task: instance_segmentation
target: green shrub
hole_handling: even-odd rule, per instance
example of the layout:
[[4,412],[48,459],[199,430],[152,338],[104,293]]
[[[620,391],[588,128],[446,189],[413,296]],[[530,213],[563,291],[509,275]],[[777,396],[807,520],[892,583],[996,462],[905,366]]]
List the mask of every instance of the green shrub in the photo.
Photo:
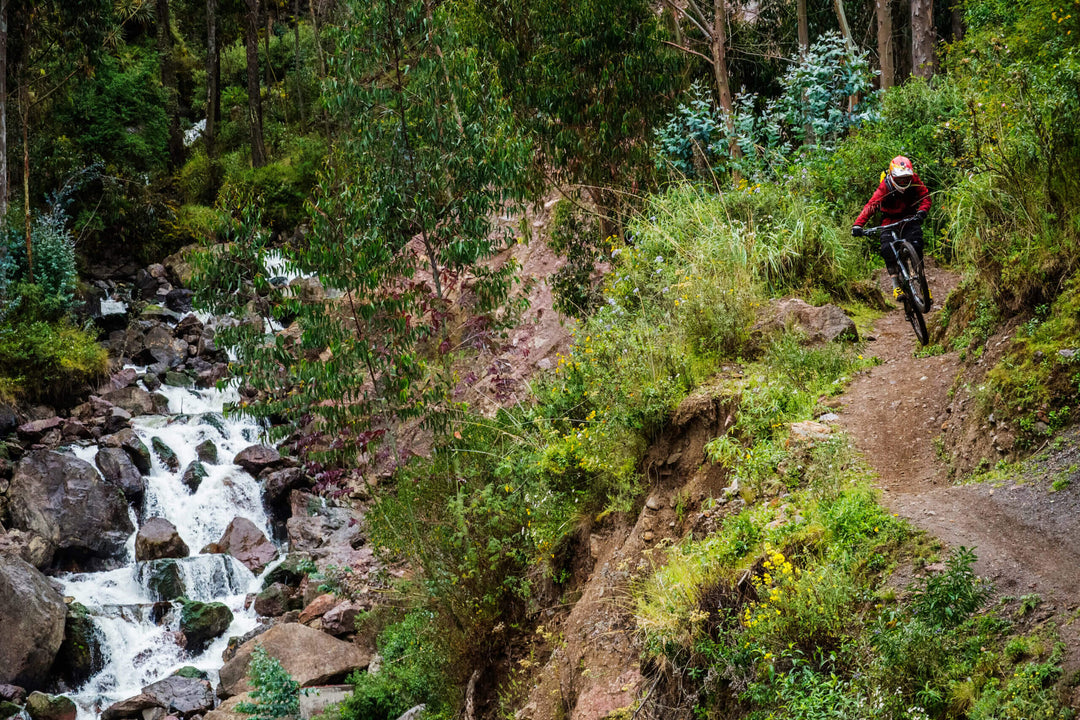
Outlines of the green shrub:
[[252,720],[277,720],[281,718],[294,718],[299,716],[299,685],[283,667],[278,659],[271,656],[257,643],[251,657],[248,673],[253,688],[251,692],[252,701],[240,702],[236,708],[237,712],[255,716]]
[[603,257],[598,224],[585,216],[584,211],[576,207],[572,201],[564,199],[555,204],[552,216],[549,246],[567,261],[556,271],[550,280],[554,297],[553,307],[567,316],[583,318],[590,314],[600,299],[599,289],[593,281],[596,263]]
[[974,572],[973,567],[976,557],[971,549],[960,547],[952,553],[946,561],[946,570],[928,575],[920,580],[914,588],[912,603],[913,612],[926,621],[939,626],[953,626],[963,621],[987,600],[990,590]]

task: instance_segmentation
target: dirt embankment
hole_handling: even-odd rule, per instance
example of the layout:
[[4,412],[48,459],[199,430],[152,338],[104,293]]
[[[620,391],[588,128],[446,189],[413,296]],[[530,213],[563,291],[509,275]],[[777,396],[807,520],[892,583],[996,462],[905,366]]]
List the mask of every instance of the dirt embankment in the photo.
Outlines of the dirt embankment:
[[[1050,492],[1051,481],[1075,470],[1076,436],[1067,436],[1039,460],[1027,463],[1022,470],[1001,472],[993,483],[953,484],[957,474],[947,461],[951,455],[963,458],[962,469],[970,468],[985,459],[990,466],[1005,458],[1011,446],[1011,433],[980,418],[965,387],[979,384],[996,351],[1007,342],[1008,329],[988,341],[982,364],[965,368],[956,352],[923,358],[914,357],[918,345],[900,310],[893,310],[877,321],[874,331],[877,339],[868,347],[883,363],[859,375],[842,397],[841,422],[878,475],[885,506],[941,540],[947,548],[963,546],[976,550],[976,572],[993,582],[997,596],[1017,597],[1037,593],[1042,599],[1037,619],[1057,619],[1066,649],[1066,667],[1080,666],[1080,633],[1068,622],[1080,599],[1080,488],[1059,481],[1060,491]],[[954,275],[931,267],[928,274],[934,298],[944,299],[958,281]]]

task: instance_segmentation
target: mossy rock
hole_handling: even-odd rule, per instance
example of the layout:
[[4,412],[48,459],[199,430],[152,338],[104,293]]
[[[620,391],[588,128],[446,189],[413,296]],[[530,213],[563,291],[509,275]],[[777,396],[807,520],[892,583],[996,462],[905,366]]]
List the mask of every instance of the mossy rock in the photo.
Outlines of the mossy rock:
[[210,642],[224,633],[232,622],[234,616],[227,606],[219,602],[206,603],[198,601],[188,601],[183,604],[180,621],[180,628],[186,637],[188,650],[192,652],[202,652]]
[[32,720],[75,720],[77,713],[77,708],[71,699],[62,695],[51,695],[39,692],[34,692],[28,697],[25,710]]
[[103,667],[104,660],[100,646],[100,640],[88,609],[80,603],[74,602],[68,605],[65,625],[64,640],[57,654],[57,659],[54,669],[64,680],[74,686],[78,686]]
[[185,469],[182,475],[181,482],[193,493],[197,491],[203,480],[209,475],[204,465],[201,461],[197,460],[190,463]]
[[189,679],[198,679],[205,680],[209,679],[209,674],[205,671],[199,669],[192,666],[184,666],[174,672],[173,675]]
[[158,437],[154,436],[151,441],[151,444],[154,452],[162,462],[167,467],[173,472],[179,471],[179,460],[174,450]]
[[161,559],[147,562],[140,571],[140,578],[151,593],[157,600],[171,601],[179,598],[184,595],[185,591],[182,572],[178,564],[173,559]]
[[262,586],[264,590],[277,583],[293,587],[298,586],[304,577],[315,570],[314,566],[309,553],[289,553],[283,561],[266,574]]
[[22,710],[21,706],[9,701],[0,701],[0,720],[5,720],[16,715]]
[[200,462],[213,465],[218,463],[218,448],[212,440],[208,439],[200,443],[196,448],[196,453],[197,457]]
[[220,413],[211,412],[207,413],[203,413],[200,417],[201,420],[212,427],[216,429],[223,438],[228,438],[229,434],[226,426],[224,416]]

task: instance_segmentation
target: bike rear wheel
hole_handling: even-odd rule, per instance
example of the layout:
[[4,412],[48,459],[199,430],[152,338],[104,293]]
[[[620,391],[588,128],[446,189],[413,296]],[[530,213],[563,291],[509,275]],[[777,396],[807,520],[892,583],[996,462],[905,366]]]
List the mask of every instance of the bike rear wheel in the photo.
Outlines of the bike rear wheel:
[[932,305],[930,293],[923,269],[923,264],[912,245],[908,241],[903,241],[899,244],[898,261],[910,289],[910,295],[917,309],[923,313],[929,312]]
[[926,346],[929,340],[928,332],[923,315],[912,300],[908,299],[906,302],[906,315],[921,345]]

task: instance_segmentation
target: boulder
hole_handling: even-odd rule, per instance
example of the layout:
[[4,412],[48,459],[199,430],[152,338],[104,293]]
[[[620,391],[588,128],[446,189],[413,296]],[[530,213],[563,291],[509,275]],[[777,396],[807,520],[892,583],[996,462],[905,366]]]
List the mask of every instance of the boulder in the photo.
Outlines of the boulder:
[[308,624],[314,620],[321,617],[327,612],[335,607],[340,601],[333,593],[325,593],[318,596],[304,607],[298,619],[299,623]]
[[175,285],[182,287],[190,287],[194,274],[194,270],[191,264],[191,259],[198,250],[197,246],[193,245],[184,248],[164,259],[162,264],[166,272],[166,277]]
[[134,528],[128,515],[127,502],[118,488],[104,481],[87,461],[46,450],[39,450],[26,455],[18,465],[9,490],[9,513],[14,527],[35,533],[43,538],[55,552],[63,552],[73,557],[110,558],[122,554],[127,540]]
[[327,507],[318,509],[319,515],[312,517],[291,517],[287,522],[289,545],[290,549],[301,551],[310,551],[323,547],[336,545],[357,548],[364,544],[362,524],[358,522],[357,514],[350,508]]
[[21,705],[25,704],[26,692],[24,688],[9,684],[0,684],[0,700],[11,702]]
[[224,700],[219,706],[205,715],[203,720],[251,720],[252,715],[240,712],[235,708],[242,703],[252,702],[254,700],[249,693],[243,693]]
[[[146,365],[161,365],[164,369],[176,367],[185,361],[188,356],[188,343],[174,336],[173,330],[166,324],[154,321],[142,339],[143,349],[133,358],[136,363]],[[168,311],[169,316],[178,318],[172,311]]]
[[78,602],[73,602],[68,605],[65,623],[64,637],[51,672],[58,675],[71,687],[78,687],[91,676],[102,669],[104,661],[99,635],[87,608]]
[[325,632],[336,636],[352,634],[356,631],[356,619],[365,608],[357,603],[346,601],[338,604],[323,615],[321,629]]
[[203,652],[212,640],[222,635],[233,621],[233,614],[227,606],[219,602],[206,603],[197,601],[184,602],[181,613],[180,628],[186,640],[186,646],[189,651],[195,654]]
[[103,438],[100,443],[107,447],[114,447],[122,449],[129,454],[136,468],[144,475],[149,474],[152,468],[151,452],[131,428],[125,428]]
[[187,557],[190,553],[188,546],[181,538],[175,526],[168,519],[161,517],[155,517],[146,521],[140,528],[136,536],[135,551],[137,562],[156,560],[167,558],[180,558]]
[[293,608],[293,597],[288,587],[281,583],[273,583],[258,593],[254,601],[254,609],[258,615],[266,617],[279,617]]
[[121,489],[129,503],[136,503],[144,496],[146,487],[144,478],[131,456],[125,449],[117,447],[101,447],[95,457],[95,463],[105,480]]
[[277,450],[263,445],[252,445],[240,451],[232,461],[254,476],[258,476],[265,468],[276,468],[281,464],[282,458]]
[[215,699],[212,686],[207,680],[174,675],[142,688],[142,693],[159,701],[169,714],[185,719],[197,714],[201,715],[213,708]]
[[52,431],[62,427],[63,420],[56,416],[44,419],[33,420],[18,426],[17,430],[18,436],[23,442],[30,443],[34,443],[41,442],[44,437]]
[[76,720],[77,714],[77,708],[72,700],[62,695],[50,695],[39,692],[34,692],[27,698],[26,711],[32,720]]
[[101,394],[102,399],[125,410],[133,416],[147,415],[154,414],[155,410],[154,399],[149,392],[141,388],[133,386],[127,386]]
[[181,481],[192,493],[196,493],[202,482],[208,474],[203,462],[196,460],[188,464],[181,476]]
[[4,700],[0,700],[0,720],[6,720],[19,714],[23,710],[22,706],[13,702]]
[[172,472],[179,472],[179,460],[175,451],[170,447],[158,436],[151,437],[151,446],[154,452],[162,463]]
[[167,293],[165,300],[166,307],[175,312],[180,313],[191,313],[193,305],[193,291],[182,288],[175,288]]
[[138,695],[118,702],[105,709],[101,714],[101,720],[143,720],[145,711],[157,708],[164,709],[162,702],[155,697],[143,693]]
[[46,568],[52,560],[54,549],[46,540],[35,533],[12,529],[5,532],[0,532],[0,555],[18,557],[34,567],[39,569]]
[[309,554],[297,552],[290,552],[282,562],[277,565],[267,573],[263,581],[263,587],[268,588],[271,584],[278,583],[289,586],[298,586],[301,582],[315,567]]
[[234,657],[223,666],[220,672],[219,696],[227,697],[252,690],[248,677],[248,666],[256,644],[261,645],[269,655],[278,659],[284,668],[301,687],[323,685],[342,680],[354,671],[366,668],[371,660],[371,653],[357,645],[340,640],[322,632],[297,623],[275,625],[266,632],[242,645]]
[[199,461],[206,464],[214,465],[218,463],[218,448],[212,440],[208,439],[196,446],[196,454]]
[[64,638],[65,618],[67,609],[61,597],[42,573],[19,558],[0,556],[0,626],[3,630],[3,640],[0,644],[0,683],[34,687],[42,686],[48,678],[50,669]]
[[813,306],[798,298],[790,298],[776,302],[773,306],[774,318],[765,323],[766,328],[774,328],[795,327],[805,334],[808,342],[830,342],[836,340],[858,341],[858,333],[853,320],[845,314],[843,310],[836,305]]
[[162,559],[147,562],[139,565],[137,572],[137,578],[157,601],[172,601],[184,595],[186,591],[182,572],[175,559]]
[[242,517],[236,517],[229,525],[221,538],[216,544],[221,551],[233,556],[257,575],[262,572],[266,565],[277,557],[277,549],[251,521]]
[[14,408],[8,405],[0,403],[0,437],[7,436],[16,430],[19,424],[19,418]]
[[310,487],[311,481],[300,467],[291,467],[278,470],[272,470],[263,474],[263,495],[266,503],[272,505],[286,502],[289,494],[292,490]]

